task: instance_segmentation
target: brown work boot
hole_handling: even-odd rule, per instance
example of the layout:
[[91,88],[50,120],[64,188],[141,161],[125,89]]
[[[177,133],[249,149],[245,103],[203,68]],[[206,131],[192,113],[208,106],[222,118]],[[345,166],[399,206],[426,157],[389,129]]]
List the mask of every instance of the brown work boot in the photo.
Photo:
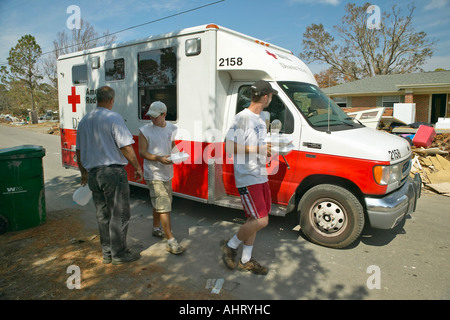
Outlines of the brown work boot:
[[251,272],[255,274],[261,275],[265,275],[268,273],[268,269],[267,268],[262,266],[252,257],[248,262],[244,263],[243,264],[240,260],[239,262],[238,269],[240,271],[248,272]]
[[236,265],[236,261],[237,249],[230,248],[227,244],[228,240],[222,240],[221,244],[221,248],[223,253],[222,259],[226,266],[230,269],[235,269],[237,264]]

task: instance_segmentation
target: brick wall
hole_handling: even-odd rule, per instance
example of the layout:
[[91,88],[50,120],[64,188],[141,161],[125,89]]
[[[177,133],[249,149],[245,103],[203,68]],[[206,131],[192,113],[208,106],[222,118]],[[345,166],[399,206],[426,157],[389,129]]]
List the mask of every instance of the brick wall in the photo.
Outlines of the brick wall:
[[427,122],[429,121],[428,117],[429,115],[430,103],[430,96],[429,94],[425,94],[423,95],[414,95],[414,101],[413,101],[416,105],[416,122]]
[[[351,106],[348,107],[343,109],[347,113],[360,111],[379,107],[382,107],[381,103],[377,104],[377,98],[381,98],[380,97],[374,96],[366,96],[362,97],[352,97],[351,102]],[[383,116],[392,116],[393,112],[393,108],[386,108],[384,113]]]
[[[348,108],[343,108],[342,110],[346,112],[346,113],[350,113],[364,110],[376,108],[374,107],[352,107]],[[384,116],[392,116],[393,114],[393,108],[387,107],[384,112],[383,115]],[[378,105],[377,107],[379,107]]]
[[[405,94],[405,103],[416,103],[416,118],[415,122],[429,122],[430,102],[430,94]],[[377,105],[377,96],[366,96],[362,97],[351,97],[351,105],[343,109],[346,112],[354,112],[368,109],[377,107],[381,107],[381,105]],[[450,93],[447,96],[446,117],[450,117]],[[392,108],[386,108],[384,116],[392,115]]]
[[377,97],[375,96],[369,96],[365,97],[352,97],[352,106],[350,107],[356,107],[364,109],[370,107],[370,108],[374,108],[377,107]]
[[[428,122],[429,113],[430,105],[430,94],[417,95],[407,94],[405,97],[405,103],[416,103],[416,118],[415,122]],[[377,106],[377,96],[366,96],[364,97],[352,97],[352,103],[351,107],[343,109],[346,112],[354,112],[368,109],[377,107],[381,107],[381,105]],[[384,116],[392,115],[392,108],[386,108]],[[447,116],[450,116],[450,105],[447,105]],[[450,102],[450,93],[448,96]]]
[[405,96],[405,103],[411,103],[415,102],[413,100],[414,95],[411,93],[406,93]]

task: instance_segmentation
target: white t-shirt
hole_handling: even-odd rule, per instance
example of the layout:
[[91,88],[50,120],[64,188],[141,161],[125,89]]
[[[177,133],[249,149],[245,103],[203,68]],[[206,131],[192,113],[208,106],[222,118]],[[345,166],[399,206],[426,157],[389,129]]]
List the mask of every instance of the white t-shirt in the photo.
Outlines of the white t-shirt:
[[[165,127],[160,127],[156,126],[151,123],[144,126],[139,129],[146,139],[148,143],[148,147],[147,151],[152,154],[162,156],[170,155],[172,152],[172,143],[177,127],[173,124],[167,121]],[[168,181],[173,178],[173,164],[165,165],[158,161],[151,161],[144,158],[143,168],[144,166],[144,180],[153,180]]]
[[[258,115],[247,109],[245,109],[236,115],[230,128],[226,136],[226,140],[230,140],[242,146],[258,146],[265,145],[265,140],[267,133],[267,128],[262,114]],[[251,185],[260,184],[268,181],[267,170],[265,164],[266,160],[266,156],[261,156],[255,153],[247,154],[238,154],[234,154],[234,170],[236,185],[237,188],[245,187]]]
[[102,107],[96,107],[95,109],[84,116],[79,123],[76,138],[76,149],[81,150],[81,164],[88,170],[100,166],[115,165],[113,164],[123,165],[127,165],[128,162],[120,150],[120,148],[130,145],[134,143],[133,137],[129,130],[126,126],[122,116],[115,112]]

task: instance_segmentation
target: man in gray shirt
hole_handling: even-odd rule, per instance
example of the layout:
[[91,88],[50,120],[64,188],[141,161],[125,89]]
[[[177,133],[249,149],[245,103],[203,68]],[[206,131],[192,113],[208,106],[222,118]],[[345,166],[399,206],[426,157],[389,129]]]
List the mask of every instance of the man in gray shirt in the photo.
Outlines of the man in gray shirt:
[[114,103],[115,92],[111,87],[103,86],[97,90],[97,108],[83,117],[78,126],[76,150],[78,165],[81,172],[81,185],[88,184],[93,194],[93,200],[96,207],[100,238],[103,255],[103,264],[111,263],[115,265],[134,261],[140,258],[140,254],[127,248],[126,238],[130,216],[130,191],[125,167],[129,161],[135,170],[135,179],[142,180],[143,174],[132,146],[134,142],[133,137],[121,116],[112,110]]

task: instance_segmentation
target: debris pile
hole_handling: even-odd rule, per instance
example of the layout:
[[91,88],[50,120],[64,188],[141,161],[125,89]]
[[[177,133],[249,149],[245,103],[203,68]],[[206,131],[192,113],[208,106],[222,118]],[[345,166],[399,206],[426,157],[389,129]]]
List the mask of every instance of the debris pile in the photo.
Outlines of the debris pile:
[[413,154],[411,173],[419,173],[423,181],[424,187],[432,191],[446,196],[450,196],[450,133],[436,135],[431,146],[427,148],[419,147],[421,148],[412,148]]
[[53,125],[48,129],[47,133],[50,134],[59,135],[60,133],[60,129],[59,125]]
[[445,133],[443,134],[439,134],[435,136],[433,143],[431,147],[435,147],[440,149],[442,151],[447,152],[446,156],[446,159],[450,161],[450,133]]

